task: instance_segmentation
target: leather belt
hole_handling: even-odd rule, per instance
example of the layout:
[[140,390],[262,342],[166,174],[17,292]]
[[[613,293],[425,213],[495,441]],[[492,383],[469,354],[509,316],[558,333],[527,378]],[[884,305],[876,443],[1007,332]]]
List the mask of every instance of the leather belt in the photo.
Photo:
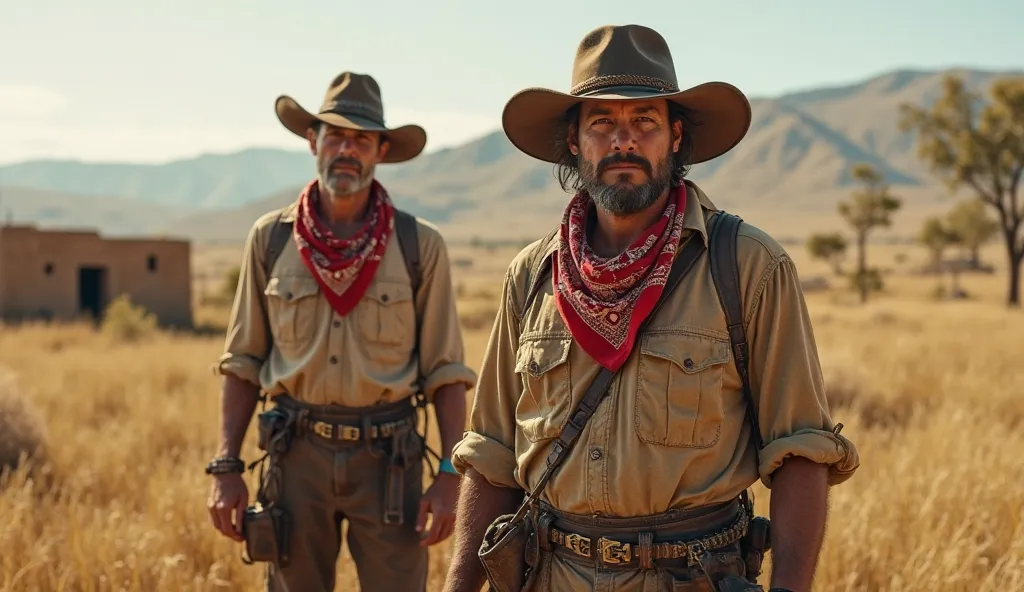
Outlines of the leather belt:
[[330,422],[305,418],[300,419],[301,428],[306,432],[311,433],[328,440],[356,442],[366,439],[367,434],[370,440],[391,438],[400,428],[414,425],[417,418],[413,415],[402,419],[376,424],[371,424],[365,432],[363,427],[339,422]]
[[747,511],[741,508],[731,524],[712,534],[689,540],[675,540],[654,542],[654,532],[639,532],[635,537],[628,537],[629,540],[618,540],[603,536],[591,537],[549,526],[548,540],[577,557],[593,561],[603,566],[624,566],[641,565],[649,569],[654,560],[668,560],[685,559],[691,563],[699,560],[706,552],[724,547],[740,540],[744,537],[748,529],[750,517]]

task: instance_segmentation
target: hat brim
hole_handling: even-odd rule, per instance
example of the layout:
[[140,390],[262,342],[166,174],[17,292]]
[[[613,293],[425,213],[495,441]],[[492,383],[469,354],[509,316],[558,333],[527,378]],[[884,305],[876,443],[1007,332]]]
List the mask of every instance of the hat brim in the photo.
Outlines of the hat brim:
[[411,124],[393,128],[382,126],[372,120],[355,115],[342,115],[334,113],[313,114],[302,107],[295,99],[284,94],[275,101],[275,110],[278,118],[284,127],[299,137],[305,138],[307,132],[314,122],[319,121],[342,128],[385,133],[390,147],[382,162],[387,163],[405,162],[414,158],[422,152],[426,143],[426,131],[420,126]]
[[565,139],[554,135],[566,110],[578,103],[589,100],[605,100],[609,101],[667,99],[696,112],[700,124],[695,133],[691,164],[701,163],[725,154],[739,143],[749,130],[752,118],[750,103],[743,93],[730,84],[722,82],[709,82],[674,93],[666,93],[635,87],[608,89],[589,95],[571,95],[546,88],[527,88],[513,95],[503,110],[502,123],[505,134],[516,147],[526,154],[546,162],[557,162],[557,145]]

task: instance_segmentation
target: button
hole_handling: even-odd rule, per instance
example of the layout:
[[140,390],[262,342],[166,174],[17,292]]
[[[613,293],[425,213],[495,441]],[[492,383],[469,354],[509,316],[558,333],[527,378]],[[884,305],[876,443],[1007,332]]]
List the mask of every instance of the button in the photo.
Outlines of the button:
[[528,367],[531,373],[536,373],[539,369],[539,364],[534,360],[529,363]]
[[291,300],[293,298],[293,294],[291,292],[287,292],[286,294],[286,298],[287,300]]
[[386,294],[382,294],[381,297],[382,302],[386,302],[389,300],[389,296]]
[[332,355],[329,359],[330,363],[333,364],[337,364],[338,360],[337,357]]
[[339,319],[338,321],[337,319],[333,321],[333,326],[336,328],[340,327],[341,323]]
[[595,461],[600,459],[602,456],[602,452],[600,448],[593,448],[590,453],[590,458]]
[[692,359],[690,358],[686,358],[683,363],[684,367],[687,369],[691,369],[694,367],[694,363]]

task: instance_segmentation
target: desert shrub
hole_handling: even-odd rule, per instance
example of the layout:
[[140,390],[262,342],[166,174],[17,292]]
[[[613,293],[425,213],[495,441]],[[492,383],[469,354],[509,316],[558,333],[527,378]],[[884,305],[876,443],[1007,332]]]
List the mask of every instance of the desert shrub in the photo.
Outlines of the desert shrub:
[[157,318],[142,306],[133,304],[128,294],[122,294],[113,300],[105,311],[101,329],[105,335],[118,342],[136,342],[152,336],[157,330]]
[[229,302],[233,301],[237,288],[240,272],[240,266],[234,266],[226,273],[221,288],[220,297]]
[[0,373],[0,491],[11,474],[20,469],[25,469],[30,477],[35,474],[48,462],[48,450],[46,432],[38,413],[25,396],[16,386],[13,378],[4,373]]

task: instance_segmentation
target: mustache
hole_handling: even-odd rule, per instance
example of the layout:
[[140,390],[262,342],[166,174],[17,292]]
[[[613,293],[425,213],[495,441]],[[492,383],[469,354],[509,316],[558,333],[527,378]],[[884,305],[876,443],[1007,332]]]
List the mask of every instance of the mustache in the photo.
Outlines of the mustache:
[[343,164],[353,166],[360,175],[363,171],[362,164],[357,159],[346,157],[336,157],[330,161],[326,167],[328,171],[333,170],[338,165]]
[[618,153],[607,157],[599,161],[597,167],[597,173],[602,174],[612,165],[624,163],[633,164],[640,166],[648,176],[652,176],[652,165],[648,160],[638,155],[631,153]]

